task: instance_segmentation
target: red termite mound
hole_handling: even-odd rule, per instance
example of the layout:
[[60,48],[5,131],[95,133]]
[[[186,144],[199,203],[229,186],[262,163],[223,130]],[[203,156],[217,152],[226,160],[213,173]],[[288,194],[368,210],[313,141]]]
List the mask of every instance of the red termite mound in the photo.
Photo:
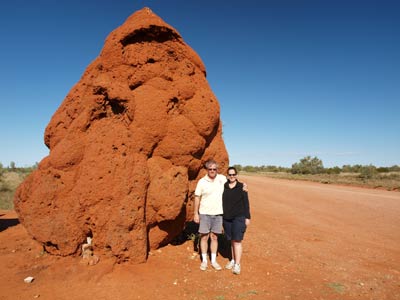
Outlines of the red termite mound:
[[167,243],[183,230],[185,222],[192,217],[192,196],[197,180],[204,174],[200,171],[206,159],[213,158],[219,162],[222,169],[227,167],[228,157],[222,138],[219,103],[207,83],[205,68],[200,58],[183,40],[179,33],[146,7],[128,18],[125,23],[109,35],[100,54],[88,67],[80,80],[71,90],[52,118],[45,131],[45,143],[50,150],[49,155],[40,162],[38,169],[31,174],[18,189],[14,200],[19,219],[34,239],[42,243],[49,253],[63,256],[80,254],[81,246],[88,236],[92,237],[94,252],[99,255],[115,256],[120,261],[145,262],[149,249],[155,249]]

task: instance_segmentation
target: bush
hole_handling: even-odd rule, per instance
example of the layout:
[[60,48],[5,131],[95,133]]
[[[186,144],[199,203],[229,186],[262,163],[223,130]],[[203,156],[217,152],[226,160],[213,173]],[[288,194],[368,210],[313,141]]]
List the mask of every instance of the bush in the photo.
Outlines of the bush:
[[375,166],[371,165],[367,166],[362,166],[361,168],[359,177],[363,179],[371,179],[377,176],[378,172],[377,168]]
[[291,172],[294,174],[317,174],[324,173],[324,169],[322,161],[316,157],[312,158],[310,157],[312,156],[306,156],[297,163],[293,164]]
[[336,166],[332,168],[329,168],[325,169],[325,172],[328,174],[340,174],[341,172],[341,168],[340,168]]
[[2,180],[0,180],[0,192],[9,192],[13,190],[9,183]]

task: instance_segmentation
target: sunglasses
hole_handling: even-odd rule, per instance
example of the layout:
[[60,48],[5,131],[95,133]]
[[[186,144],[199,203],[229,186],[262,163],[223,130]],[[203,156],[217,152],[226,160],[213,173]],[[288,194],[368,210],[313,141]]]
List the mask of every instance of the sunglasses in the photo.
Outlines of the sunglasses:
[[236,176],[238,174],[228,174],[228,176]]
[[210,168],[207,170],[212,171],[216,171],[218,169],[214,168]]

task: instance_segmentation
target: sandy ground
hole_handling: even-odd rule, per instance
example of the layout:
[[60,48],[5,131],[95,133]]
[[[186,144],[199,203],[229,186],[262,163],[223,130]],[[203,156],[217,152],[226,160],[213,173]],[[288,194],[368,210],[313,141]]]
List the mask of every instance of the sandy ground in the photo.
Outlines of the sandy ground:
[[[86,266],[80,258],[60,258],[43,253],[41,247],[29,237],[25,229],[19,224],[14,211],[0,211],[0,299],[202,299],[352,299],[400,299],[400,193],[376,190],[273,179],[262,177],[242,177],[248,183],[252,213],[252,222],[248,229],[243,243],[244,249],[241,275],[233,275],[229,270],[215,271],[211,269],[204,272],[199,270],[200,259],[191,240],[175,245],[169,245],[150,254],[147,263],[138,265],[123,264],[117,265],[103,258],[96,266]],[[217,258],[221,264],[226,264],[226,244],[221,240],[221,252]],[[23,283],[26,276],[34,276],[33,283]]]

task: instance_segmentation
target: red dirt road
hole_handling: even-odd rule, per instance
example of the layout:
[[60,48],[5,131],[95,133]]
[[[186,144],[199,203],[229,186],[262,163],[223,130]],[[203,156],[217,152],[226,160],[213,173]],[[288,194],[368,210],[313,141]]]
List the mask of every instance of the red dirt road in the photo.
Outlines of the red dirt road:
[[[284,299],[400,299],[400,193],[377,190],[273,179],[264,177],[242,176],[243,180],[249,184],[252,220],[245,237],[241,276],[236,276],[225,270],[218,272],[210,269],[204,272],[199,270],[199,258],[194,251],[192,240],[176,246],[170,245],[151,253],[146,264],[136,265],[125,264],[113,265],[112,261],[104,258],[95,266],[85,266],[79,258],[63,258],[50,256],[41,252],[41,247],[31,240],[26,231],[17,221],[14,211],[0,211],[0,299],[192,299]],[[31,284],[24,283],[23,279],[29,275],[35,278]],[[221,253],[218,258],[221,264],[228,262]]]

